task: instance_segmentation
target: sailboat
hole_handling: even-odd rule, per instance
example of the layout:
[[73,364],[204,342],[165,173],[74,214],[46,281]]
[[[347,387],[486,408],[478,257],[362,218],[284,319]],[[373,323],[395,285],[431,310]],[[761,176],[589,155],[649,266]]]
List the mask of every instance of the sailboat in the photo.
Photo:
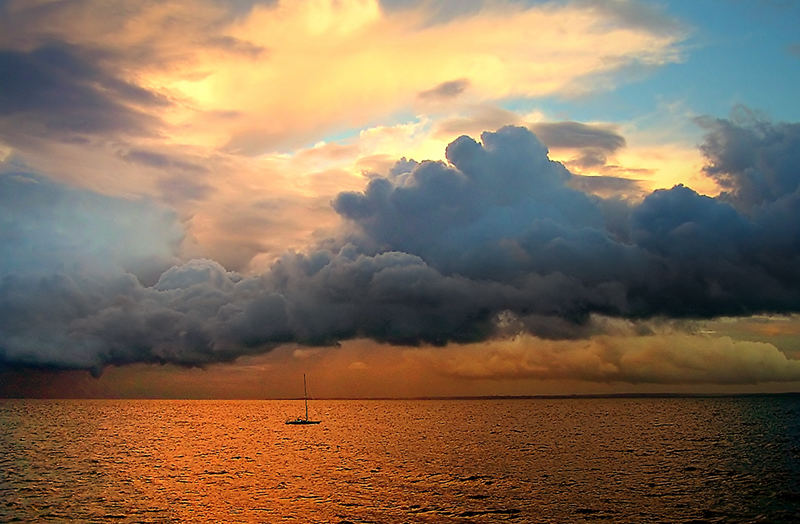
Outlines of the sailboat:
[[296,425],[314,424],[318,424],[322,421],[316,420],[310,420],[308,416],[308,399],[306,383],[306,376],[307,375],[303,374],[304,390],[305,412],[305,418],[299,417],[295,419],[286,420],[285,424]]

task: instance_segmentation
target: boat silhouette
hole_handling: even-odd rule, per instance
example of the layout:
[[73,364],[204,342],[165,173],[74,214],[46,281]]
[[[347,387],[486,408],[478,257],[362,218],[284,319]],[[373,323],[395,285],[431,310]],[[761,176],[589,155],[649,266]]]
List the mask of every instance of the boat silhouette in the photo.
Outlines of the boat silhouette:
[[303,374],[304,391],[305,413],[305,418],[299,417],[295,419],[286,420],[285,424],[291,425],[295,425],[318,424],[322,422],[318,420],[310,420],[308,414],[308,399],[306,381],[306,376],[307,375]]

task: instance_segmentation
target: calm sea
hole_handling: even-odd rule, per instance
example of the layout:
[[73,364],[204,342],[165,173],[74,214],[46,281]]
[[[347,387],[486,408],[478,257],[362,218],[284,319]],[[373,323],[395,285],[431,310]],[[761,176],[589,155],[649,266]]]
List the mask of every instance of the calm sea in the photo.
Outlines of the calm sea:
[[0,521],[241,522],[568,522],[583,521],[646,522],[797,521],[800,517],[800,396],[760,396],[712,398],[628,398],[386,401],[313,401],[311,414],[324,421],[318,426],[288,426],[283,421],[302,412],[302,402],[278,401],[30,400],[0,400]]

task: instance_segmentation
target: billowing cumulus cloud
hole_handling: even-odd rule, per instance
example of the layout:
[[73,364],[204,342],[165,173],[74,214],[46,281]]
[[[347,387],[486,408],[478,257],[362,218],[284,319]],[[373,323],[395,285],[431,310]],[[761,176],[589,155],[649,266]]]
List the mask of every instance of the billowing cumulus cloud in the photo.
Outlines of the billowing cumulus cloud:
[[783,198],[796,199],[800,180],[800,123],[781,123],[773,124],[744,107],[738,107],[731,120],[705,117],[698,119],[699,124],[708,131],[702,149],[710,161],[705,171],[717,181],[725,191],[723,198],[747,212],[757,212],[760,207],[772,205]]
[[549,149],[551,156],[564,163],[573,173],[570,183],[574,188],[606,198],[613,197],[642,199],[647,192],[643,178],[649,178],[649,184],[657,184],[650,169],[628,168],[618,165],[617,153],[626,149],[626,140],[615,126],[601,123],[585,123],[569,121],[541,121],[542,115],[533,113],[524,117],[496,106],[483,104],[468,107],[463,115],[450,117],[436,122],[432,131],[433,136],[439,139],[459,135],[479,135],[484,129],[494,129],[509,125],[525,125]]
[[[639,204],[628,208],[624,223],[620,224],[619,209],[568,187],[571,175],[559,164],[547,160],[546,151],[533,135],[520,128],[505,128],[497,133],[484,133],[482,145],[463,136],[448,147],[449,166],[438,163],[420,163],[410,172],[371,181],[364,193],[344,193],[333,203],[338,211],[357,225],[366,247],[379,250],[391,249],[416,254],[445,275],[457,274],[473,279],[493,279],[523,290],[532,274],[550,282],[563,281],[551,291],[554,297],[547,302],[552,311],[541,311],[532,302],[521,306],[521,313],[548,313],[578,319],[591,311],[638,317],[660,315],[681,317],[750,314],[758,312],[792,310],[797,307],[796,237],[792,208],[783,201],[762,211],[756,218],[749,218],[724,200],[702,196],[684,186],[654,192]],[[784,197],[791,201],[798,196],[792,192]]]
[[[345,222],[340,236],[304,253],[286,253],[261,275],[232,273],[213,260],[195,260],[173,266],[152,283],[143,282],[122,270],[90,278],[84,273],[58,269],[44,275],[8,274],[3,278],[0,309],[0,353],[5,364],[43,365],[93,369],[133,362],[170,362],[189,365],[228,360],[289,342],[320,346],[362,336],[387,343],[440,345],[480,341],[511,333],[530,333],[542,339],[591,338],[614,330],[595,318],[709,318],[722,315],[742,316],[763,312],[792,312],[800,310],[800,280],[797,190],[789,184],[777,185],[790,193],[761,200],[759,208],[745,210],[729,199],[705,197],[683,186],[657,191],[636,205],[586,194],[571,187],[573,176],[563,165],[549,160],[546,147],[526,128],[508,127],[482,134],[480,142],[463,135],[447,146],[447,163],[403,161],[383,176],[374,176],[363,191],[339,193],[332,205]],[[775,373],[734,378],[730,380],[796,379],[795,369],[767,348],[717,341],[734,370],[751,349],[756,360],[775,362]],[[641,365],[608,374],[587,375],[591,380],[670,381],[669,375],[650,376]],[[710,136],[705,146],[711,162],[721,173],[727,143]],[[643,345],[644,360],[676,359],[668,346]],[[759,135],[750,136],[737,123],[724,121],[751,139],[735,141],[736,147],[762,148]],[[765,123],[769,132],[792,141],[792,126]],[[622,368],[606,351],[600,360]],[[739,195],[751,190],[742,184]],[[691,361],[677,365],[689,369]]]

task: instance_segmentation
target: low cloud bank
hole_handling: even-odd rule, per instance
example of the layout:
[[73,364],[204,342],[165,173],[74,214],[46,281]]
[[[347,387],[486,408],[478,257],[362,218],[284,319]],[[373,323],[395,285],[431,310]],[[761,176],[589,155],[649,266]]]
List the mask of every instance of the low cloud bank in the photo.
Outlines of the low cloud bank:
[[800,380],[800,361],[789,359],[773,345],[769,343],[733,340],[729,337],[715,337],[677,333],[656,336],[613,336],[601,335],[582,342],[544,340],[526,335],[507,340],[489,342],[475,347],[416,351],[413,357],[424,360],[432,369],[447,376],[469,379],[562,379],[598,382],[612,382],[662,384],[716,384],[727,385]]

